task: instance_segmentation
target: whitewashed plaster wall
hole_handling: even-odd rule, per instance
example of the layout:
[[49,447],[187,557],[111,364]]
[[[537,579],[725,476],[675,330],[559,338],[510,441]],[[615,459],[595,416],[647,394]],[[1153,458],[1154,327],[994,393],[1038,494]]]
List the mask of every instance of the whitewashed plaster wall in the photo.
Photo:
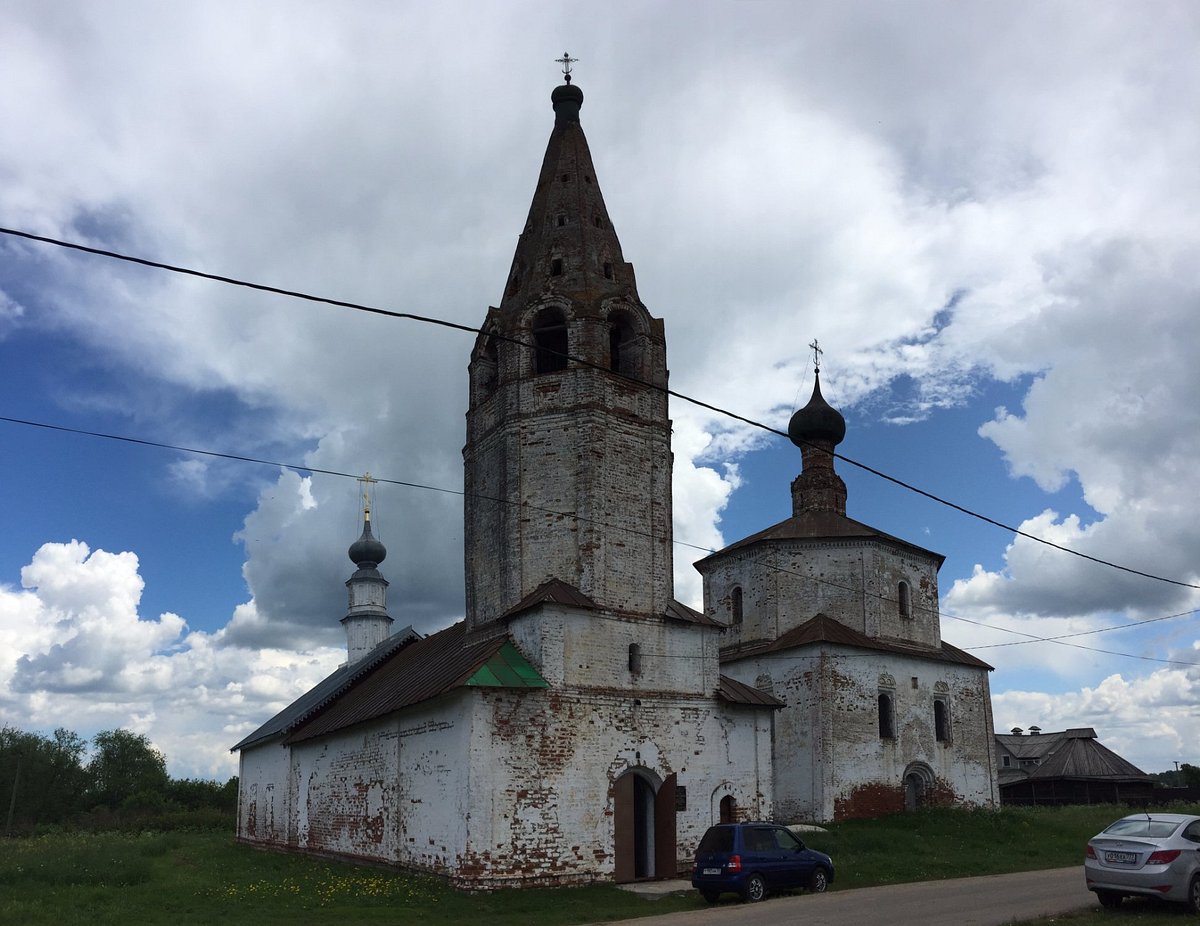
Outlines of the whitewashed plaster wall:
[[710,696],[639,698],[609,691],[478,689],[471,762],[470,847],[460,869],[463,875],[499,884],[519,879],[547,883],[609,878],[614,874],[613,782],[629,769],[640,769],[658,785],[674,774],[677,786],[686,789],[686,806],[676,816],[677,870],[685,870],[705,829],[717,820],[720,799],[729,794],[746,818],[770,817],[771,757],[769,712],[725,704]]
[[[868,636],[897,638],[936,647],[940,645],[937,575],[938,559],[906,545],[873,539],[767,541],[711,558],[699,567],[704,577],[705,614],[731,625],[733,587],[742,588],[743,624],[730,626],[725,646],[747,641],[775,639],[821,612]],[[900,616],[898,584],[907,582],[910,595],[910,617]]]
[[[999,801],[992,754],[992,717],[987,673],[985,669],[891,653],[825,645],[823,656],[815,646],[793,654],[775,653],[725,664],[726,674],[748,684],[766,685],[788,705],[775,716],[775,812],[779,819],[790,821],[826,821],[898,811],[904,809],[904,775],[912,763],[925,763],[935,779],[926,799],[937,802],[990,807]],[[889,739],[880,737],[879,693],[887,692],[893,701],[895,736]],[[935,736],[933,701],[941,697],[949,707],[949,739],[939,743]]]

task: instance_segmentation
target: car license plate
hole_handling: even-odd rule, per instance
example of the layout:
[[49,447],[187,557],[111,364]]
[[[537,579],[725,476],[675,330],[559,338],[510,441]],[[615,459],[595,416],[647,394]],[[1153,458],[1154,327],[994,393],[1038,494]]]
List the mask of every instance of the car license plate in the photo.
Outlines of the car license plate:
[[1137,862],[1137,854],[1132,852],[1121,852],[1107,851],[1104,853],[1106,862],[1130,864]]
[[721,874],[721,868],[704,868],[701,874],[708,876],[715,876]]

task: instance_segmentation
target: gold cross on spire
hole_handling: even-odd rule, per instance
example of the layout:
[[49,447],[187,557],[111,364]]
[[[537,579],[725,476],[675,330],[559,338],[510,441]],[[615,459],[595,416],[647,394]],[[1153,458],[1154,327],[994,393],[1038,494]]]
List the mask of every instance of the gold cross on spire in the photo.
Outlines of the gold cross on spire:
[[356,480],[362,485],[363,512],[365,521],[370,521],[370,494],[371,486],[378,482],[367,472]]
[[813,351],[814,367],[815,373],[819,373],[820,361],[820,357],[823,353],[823,351],[819,346],[817,339],[815,339],[807,346]]
[[569,52],[564,52],[563,57],[555,60],[562,65],[563,74],[567,84],[571,84],[571,65],[580,59],[570,57]]

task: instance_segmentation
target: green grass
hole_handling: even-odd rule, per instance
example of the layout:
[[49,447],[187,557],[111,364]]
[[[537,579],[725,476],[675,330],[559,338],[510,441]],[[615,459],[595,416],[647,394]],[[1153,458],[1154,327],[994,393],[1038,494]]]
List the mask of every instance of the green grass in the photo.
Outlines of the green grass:
[[[66,833],[0,841],[0,922],[32,926],[141,926],[145,924],[188,926],[399,924],[438,926],[483,920],[490,926],[590,923],[706,907],[694,893],[651,900],[606,885],[553,889],[509,890],[473,895],[454,892],[438,879],[258,850],[237,843],[225,832],[173,832],[141,835]],[[1081,864],[1085,840],[1124,812],[1113,807],[1053,809],[1007,809],[1000,812],[935,810],[872,821],[852,821],[831,826],[828,832],[805,834],[807,844],[832,854],[838,871],[834,889]],[[1109,925],[1164,919],[1161,910],[1138,910],[1131,903],[1128,920],[1108,915],[1099,921]],[[1042,920],[1087,926],[1092,919]]]
[[1129,809],[1100,805],[1056,808],[1006,808],[1001,811],[936,809],[873,820],[850,821],[830,826],[827,833],[802,833],[807,845],[828,853],[835,861],[838,888],[843,888],[1050,868],[1081,864],[1087,840]]

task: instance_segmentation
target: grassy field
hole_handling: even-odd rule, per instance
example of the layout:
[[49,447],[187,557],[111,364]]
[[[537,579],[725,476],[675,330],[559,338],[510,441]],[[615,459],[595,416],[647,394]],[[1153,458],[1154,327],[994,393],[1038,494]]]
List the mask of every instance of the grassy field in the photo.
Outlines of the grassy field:
[[[0,841],[0,923],[55,926],[238,924],[417,924],[435,926],[485,919],[490,926],[579,924],[704,907],[703,901],[691,894],[651,901],[607,885],[466,895],[452,891],[436,879],[257,850],[236,844],[227,832],[175,832],[132,836],[113,834],[62,834]],[[807,843],[831,854],[837,867],[836,889],[890,883],[1081,864],[1085,840],[1122,813],[1119,808],[1009,809],[997,813],[936,810],[872,821],[849,821],[806,836]],[[1104,916],[1104,924],[1173,920],[1159,909],[1136,911]],[[1086,926],[1093,920],[1059,918],[1051,921]]]

